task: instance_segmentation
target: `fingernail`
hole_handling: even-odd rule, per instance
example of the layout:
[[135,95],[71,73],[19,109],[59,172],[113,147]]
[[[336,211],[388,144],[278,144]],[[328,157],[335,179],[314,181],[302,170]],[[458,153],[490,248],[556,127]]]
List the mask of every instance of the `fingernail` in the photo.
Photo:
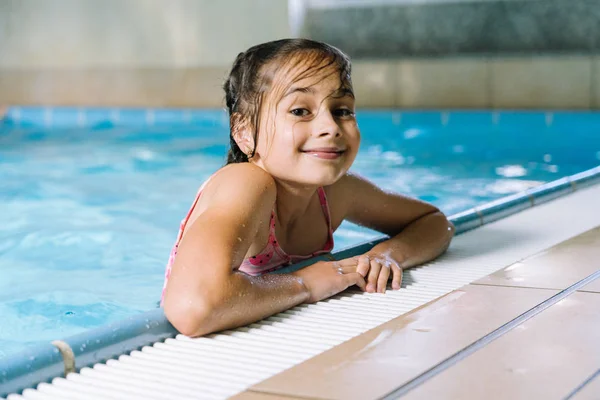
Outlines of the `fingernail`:
[[373,284],[368,284],[366,288],[367,290],[367,292],[371,293],[373,292],[375,288]]

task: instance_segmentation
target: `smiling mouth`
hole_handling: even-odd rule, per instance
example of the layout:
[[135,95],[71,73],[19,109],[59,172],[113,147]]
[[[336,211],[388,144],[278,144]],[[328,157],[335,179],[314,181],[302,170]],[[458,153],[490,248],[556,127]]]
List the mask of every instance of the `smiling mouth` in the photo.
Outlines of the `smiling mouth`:
[[302,150],[302,152],[307,154],[321,159],[330,160],[336,159],[342,156],[347,150],[343,150],[332,148],[318,148],[316,149]]

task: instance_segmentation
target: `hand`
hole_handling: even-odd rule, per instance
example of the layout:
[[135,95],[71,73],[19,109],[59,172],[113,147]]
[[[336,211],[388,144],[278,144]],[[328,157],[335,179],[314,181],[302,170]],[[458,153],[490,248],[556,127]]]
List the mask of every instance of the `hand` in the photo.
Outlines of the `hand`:
[[309,293],[309,298],[305,303],[313,303],[332,296],[354,285],[358,286],[364,291],[366,287],[364,276],[357,272],[357,263],[355,259],[350,258],[339,261],[321,261],[297,271],[291,274],[301,278],[304,285]]
[[357,265],[356,269],[358,273],[366,279],[367,283],[365,291],[372,293],[376,291],[380,293],[385,293],[390,274],[392,277],[392,289],[396,290],[400,289],[402,281],[402,269],[397,261],[384,252],[371,252],[353,258],[357,260]]

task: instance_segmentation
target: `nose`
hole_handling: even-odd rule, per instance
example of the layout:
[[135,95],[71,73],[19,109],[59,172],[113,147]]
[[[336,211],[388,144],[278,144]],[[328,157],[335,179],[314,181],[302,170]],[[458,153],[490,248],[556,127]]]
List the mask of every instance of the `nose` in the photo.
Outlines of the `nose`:
[[330,111],[331,110],[321,110],[316,116],[314,120],[315,128],[314,132],[319,137],[331,135],[332,136],[337,137],[341,136],[341,131],[337,121]]

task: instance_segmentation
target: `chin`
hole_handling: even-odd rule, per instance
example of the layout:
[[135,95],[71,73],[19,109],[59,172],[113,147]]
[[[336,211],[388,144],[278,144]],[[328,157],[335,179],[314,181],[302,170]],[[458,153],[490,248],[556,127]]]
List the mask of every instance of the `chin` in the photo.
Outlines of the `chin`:
[[333,171],[325,173],[319,173],[321,174],[316,173],[313,175],[315,179],[310,184],[317,186],[328,186],[333,184],[343,177],[347,170],[342,171],[337,171],[333,172]]

